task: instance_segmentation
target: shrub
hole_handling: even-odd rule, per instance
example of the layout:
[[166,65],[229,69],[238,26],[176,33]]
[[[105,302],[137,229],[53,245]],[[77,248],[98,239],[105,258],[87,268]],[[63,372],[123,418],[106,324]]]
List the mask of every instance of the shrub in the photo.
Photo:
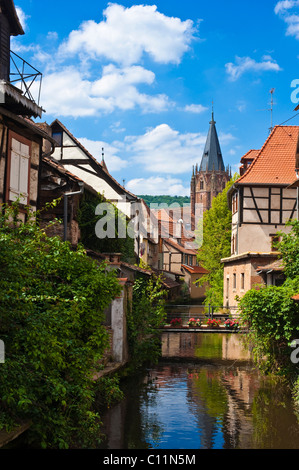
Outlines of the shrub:
[[6,358],[0,369],[0,426],[7,429],[19,420],[32,422],[29,435],[36,446],[59,448],[92,443],[99,430],[100,418],[93,410],[95,386],[91,373],[97,366],[108,343],[107,333],[103,325],[104,311],[120,290],[119,284],[114,274],[106,271],[106,264],[99,265],[86,256],[84,249],[80,246],[74,251],[67,242],[63,242],[57,237],[50,238],[38,227],[35,217],[28,213],[28,220],[24,225],[18,220],[17,205],[5,208],[5,212],[0,219],[0,277],[1,281],[0,302],[0,337],[5,342]]

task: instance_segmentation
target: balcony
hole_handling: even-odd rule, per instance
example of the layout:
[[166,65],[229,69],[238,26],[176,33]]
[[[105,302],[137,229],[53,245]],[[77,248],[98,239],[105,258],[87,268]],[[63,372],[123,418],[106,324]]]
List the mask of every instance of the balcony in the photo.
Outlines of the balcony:
[[2,80],[0,84],[1,106],[15,114],[31,117],[41,117],[43,110],[40,105],[40,101],[42,80],[42,73],[40,72],[14,52],[10,51],[10,68],[9,81]]

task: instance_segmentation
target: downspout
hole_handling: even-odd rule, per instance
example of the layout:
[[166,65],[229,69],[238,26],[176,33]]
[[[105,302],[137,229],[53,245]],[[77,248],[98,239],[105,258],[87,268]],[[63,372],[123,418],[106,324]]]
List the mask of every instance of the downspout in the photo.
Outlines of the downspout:
[[67,241],[67,219],[68,201],[68,197],[71,197],[75,195],[83,194],[84,190],[84,183],[82,182],[78,182],[78,184],[81,188],[80,191],[74,192],[65,193],[64,196],[64,241]]

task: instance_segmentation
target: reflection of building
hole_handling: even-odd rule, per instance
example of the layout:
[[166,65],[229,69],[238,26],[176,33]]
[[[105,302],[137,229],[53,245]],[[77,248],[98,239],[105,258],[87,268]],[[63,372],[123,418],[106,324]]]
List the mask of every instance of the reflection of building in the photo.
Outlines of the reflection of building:
[[[260,151],[253,151],[242,161],[241,176],[228,192],[229,203],[232,210],[232,223],[231,256],[223,260],[224,266],[224,305],[237,306],[236,295],[241,296],[257,284],[269,283],[280,284],[282,280],[281,271],[277,272],[278,267],[276,263],[278,255],[275,244],[278,240],[277,231],[289,232],[290,228],[284,226],[287,221],[297,216],[297,193],[295,187],[290,187],[296,179],[295,161],[299,131],[299,126],[275,126],[273,130]],[[249,162],[250,154],[253,159]]]

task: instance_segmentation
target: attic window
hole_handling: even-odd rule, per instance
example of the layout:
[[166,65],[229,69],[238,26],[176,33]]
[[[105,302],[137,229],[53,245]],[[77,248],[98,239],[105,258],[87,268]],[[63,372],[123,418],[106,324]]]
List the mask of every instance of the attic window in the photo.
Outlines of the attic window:
[[53,132],[52,136],[55,141],[56,141],[57,145],[61,147],[62,145],[62,132],[60,131],[56,132]]

